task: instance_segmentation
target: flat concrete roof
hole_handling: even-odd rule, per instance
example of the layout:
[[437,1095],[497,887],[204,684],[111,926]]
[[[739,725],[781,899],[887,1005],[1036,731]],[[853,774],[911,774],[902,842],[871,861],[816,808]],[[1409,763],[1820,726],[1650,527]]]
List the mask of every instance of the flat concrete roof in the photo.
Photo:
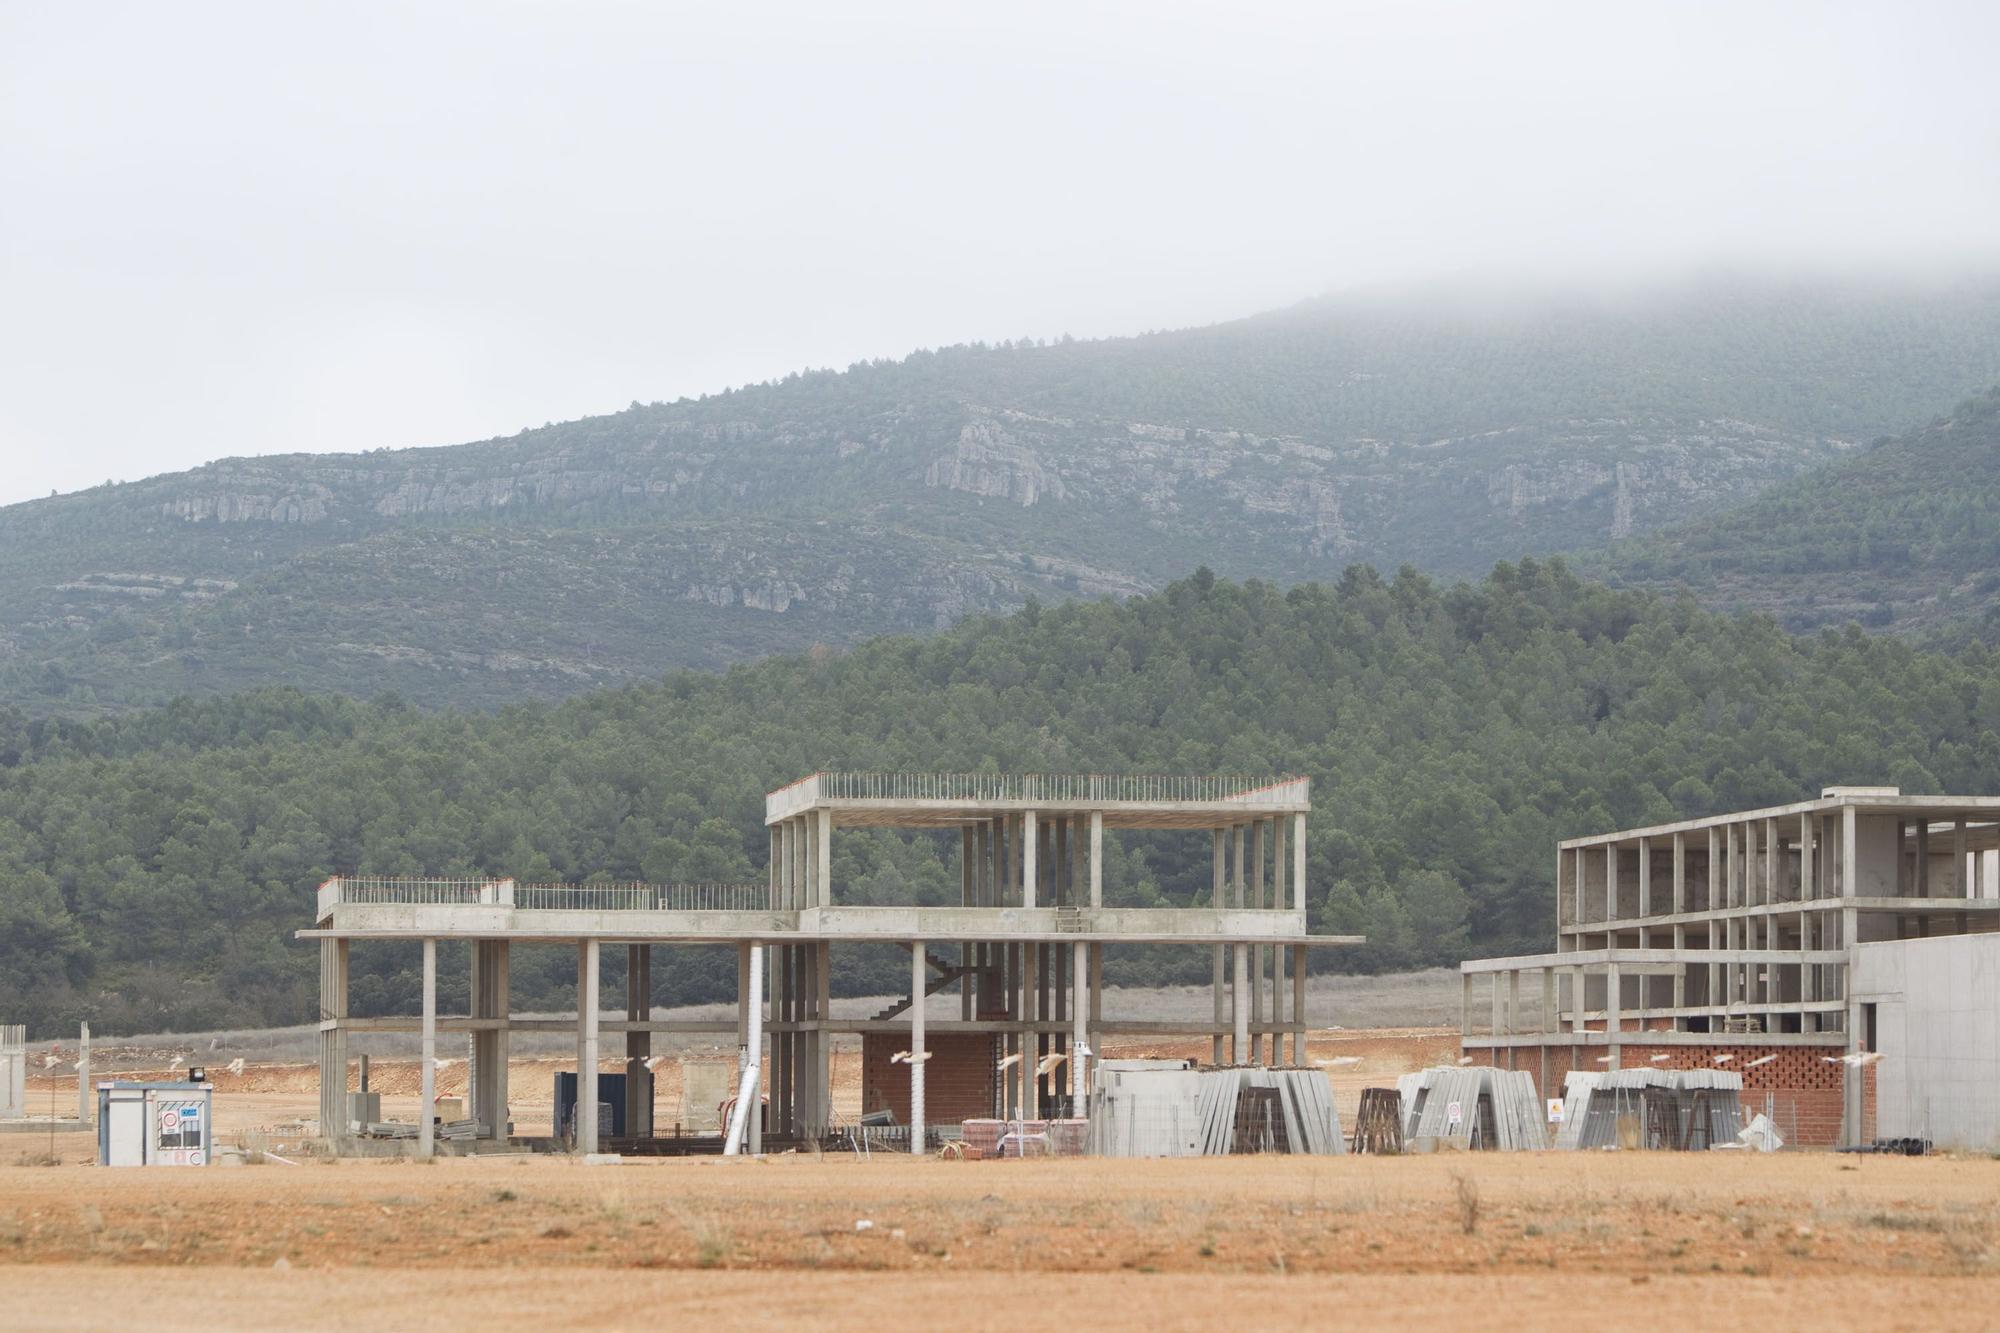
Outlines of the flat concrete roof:
[[1358,945],[1365,936],[1307,935],[1303,915],[1289,910],[1225,908],[1077,908],[1068,926],[1058,925],[1067,909],[864,906],[805,909],[801,911],[576,911],[524,909],[500,904],[396,904],[344,903],[334,906],[318,926],[297,932],[298,938],[436,938],[550,940],[594,939],[622,943],[785,945],[824,942],[1002,942],[1213,945],[1236,943],[1320,948]]
[[1185,775],[889,773],[817,772],[766,796],[767,825],[823,809],[836,827],[951,828],[1018,813],[1097,814],[1105,827],[1139,829],[1209,829],[1254,819],[1310,812],[1310,777],[1241,777]]
[[1858,813],[1894,815],[1905,818],[1927,815],[1939,819],[1978,815],[2000,821],[2000,796],[1902,795],[1893,788],[1829,788],[1820,798],[1790,804],[1567,839],[1558,844],[1560,850],[1616,844],[1706,830],[1749,821],[1838,812],[1852,806]]

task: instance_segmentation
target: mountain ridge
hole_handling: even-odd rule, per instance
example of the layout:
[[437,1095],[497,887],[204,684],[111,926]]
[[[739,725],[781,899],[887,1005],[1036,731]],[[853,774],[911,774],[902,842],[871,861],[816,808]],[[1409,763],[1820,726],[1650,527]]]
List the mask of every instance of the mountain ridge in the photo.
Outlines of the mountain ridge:
[[1330,577],[1357,561],[1466,578],[1519,555],[1591,548],[1720,511],[2000,378],[2000,281],[1934,289],[1692,286],[1646,302],[1545,301],[1540,307],[1332,297],[1221,325],[1116,340],[940,349],[463,444],[343,455],[264,455],[0,508],[0,700],[36,712],[93,713],[276,681],[363,694],[392,689],[426,705],[492,706],[888,632],[936,629],[971,611],[1156,589],[1195,565],[1285,583]]

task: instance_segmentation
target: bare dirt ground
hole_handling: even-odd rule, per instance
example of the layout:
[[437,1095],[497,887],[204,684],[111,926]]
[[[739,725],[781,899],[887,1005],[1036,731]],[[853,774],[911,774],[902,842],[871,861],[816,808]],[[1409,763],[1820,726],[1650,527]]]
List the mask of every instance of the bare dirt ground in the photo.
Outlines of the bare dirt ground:
[[1496,1327],[1717,1312],[1778,1327],[1967,1327],[1990,1321],[2000,1280],[1990,1276],[2000,1233],[2000,1162],[1807,1155],[1486,1154],[1395,1158],[985,1162],[797,1156],[758,1161],[670,1160],[587,1168],[562,1157],[339,1163],[186,1172],[0,1167],[0,1323],[16,1328],[85,1328],[138,1319],[162,1327],[622,1327],[694,1316],[724,1327],[804,1322],[834,1327],[1013,1327],[1052,1315],[1175,1328],[1453,1317]]
[[[301,1061],[250,1064],[237,1076],[208,1054],[220,1139],[292,1154],[300,1162],[192,1171],[109,1171],[89,1166],[90,1139],[58,1135],[54,1167],[40,1135],[0,1135],[0,1329],[92,1329],[139,1320],[154,1328],[621,1328],[693,1320],[710,1327],[1017,1329],[1052,1319],[1165,1329],[1454,1320],[1497,1328],[1718,1317],[1775,1327],[1984,1327],[2000,1315],[2000,1161],[1779,1155],[1568,1154],[969,1163],[806,1153],[754,1160],[658,1159],[592,1167],[559,1155],[339,1163],[297,1156],[316,1109],[316,1069]],[[1309,1053],[1328,1070],[1346,1126],[1362,1088],[1457,1055],[1452,1031],[1430,1027],[1316,1032]],[[561,1045],[512,1062],[514,1116],[523,1133],[545,1129]],[[411,1059],[379,1058],[371,1076],[392,1118],[416,1115],[418,1070]],[[859,1048],[836,1051],[835,1111],[859,1111]],[[1206,1057],[1206,1041],[1127,1039],[1105,1054]],[[670,1125],[681,1107],[678,1057],[656,1071],[657,1118]],[[74,1107],[74,1074],[35,1078],[30,1096]],[[162,1077],[134,1042],[124,1076]],[[439,1078],[447,1096],[463,1089],[462,1062]]]

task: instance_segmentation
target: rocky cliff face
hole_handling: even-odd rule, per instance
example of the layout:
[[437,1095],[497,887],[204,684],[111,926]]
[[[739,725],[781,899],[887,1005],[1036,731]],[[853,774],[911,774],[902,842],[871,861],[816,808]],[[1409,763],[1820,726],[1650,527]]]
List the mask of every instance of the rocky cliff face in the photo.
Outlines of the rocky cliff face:
[[1469,577],[1521,555],[1606,547],[1739,504],[1887,429],[1901,427],[1988,383],[2000,334],[2000,284],[1924,296],[1753,290],[1740,285],[1665,298],[1646,312],[1560,304],[1494,318],[1445,303],[1324,303],[1210,329],[1088,344],[949,350],[445,448],[245,459],[0,509],[0,704],[79,711],[277,680],[357,691],[396,688],[428,702],[499,702],[892,631],[923,630],[1036,597],[1128,595],[1208,565],[1223,575],[1288,581],[1336,577],[1354,561]]

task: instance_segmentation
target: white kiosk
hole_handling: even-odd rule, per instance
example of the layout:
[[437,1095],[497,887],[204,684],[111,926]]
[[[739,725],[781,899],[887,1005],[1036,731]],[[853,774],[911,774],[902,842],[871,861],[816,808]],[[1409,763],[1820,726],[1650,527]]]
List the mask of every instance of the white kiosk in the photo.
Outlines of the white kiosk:
[[98,1084],[98,1111],[99,1163],[108,1166],[207,1166],[213,1159],[212,1085],[205,1082],[143,1083],[115,1081]]

